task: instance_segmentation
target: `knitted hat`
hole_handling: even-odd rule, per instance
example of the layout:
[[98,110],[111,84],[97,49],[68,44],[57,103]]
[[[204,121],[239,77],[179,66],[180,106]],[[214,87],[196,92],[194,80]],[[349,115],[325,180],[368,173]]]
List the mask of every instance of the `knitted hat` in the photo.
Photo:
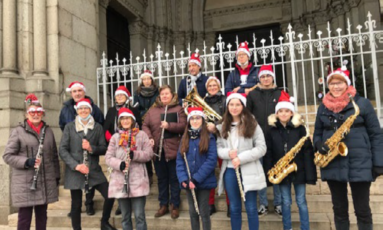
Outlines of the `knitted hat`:
[[273,79],[275,83],[275,75],[273,71],[272,65],[262,65],[258,74],[258,78],[259,78],[263,75],[270,75],[274,78]]
[[250,56],[250,52],[248,47],[248,43],[246,42],[241,42],[239,47],[238,48],[236,52],[236,55],[237,57],[239,52],[243,52],[246,53],[249,58],[250,58],[251,54]]
[[77,112],[77,109],[81,106],[86,106],[90,108],[90,109],[92,113],[92,108],[91,101],[89,99],[86,98],[80,99],[76,104],[74,107]]
[[350,77],[349,78],[350,73],[347,69],[347,67],[346,66],[342,66],[342,68],[339,68],[331,73],[327,76],[327,84],[328,84],[332,76],[337,75],[343,77],[346,82],[347,82],[348,86],[352,85],[351,84]]
[[135,121],[136,119],[133,113],[130,109],[124,107],[120,109],[118,113],[118,119],[120,119],[122,117],[132,117]]
[[187,121],[189,121],[189,119],[193,116],[197,115],[203,117],[205,120],[206,118],[206,117],[204,113],[202,108],[200,107],[189,107],[188,110],[188,114]]
[[220,89],[221,87],[220,80],[215,76],[210,76],[207,80],[205,85],[207,90],[209,82],[213,80],[216,81]]
[[191,62],[197,64],[200,68],[201,66],[200,55],[197,53],[193,53],[190,58],[189,60],[189,64]]
[[81,87],[85,92],[86,90],[86,89],[83,83],[78,81],[75,81],[71,83],[70,84],[66,90],[66,92],[71,92],[72,88],[75,87]]
[[139,84],[141,84],[143,77],[147,76],[151,77],[153,83],[154,80],[152,72],[150,70],[146,70],[140,75]]
[[295,110],[294,106],[293,104],[295,100],[292,96],[291,98],[290,95],[286,92],[283,89],[281,92],[281,95],[275,108],[275,113],[277,113],[279,109],[285,108],[291,110],[294,114]]
[[120,86],[117,88],[115,92],[115,96],[119,95],[120,94],[124,94],[127,98],[131,97],[131,93],[129,91],[126,87],[122,85],[123,86]]
[[241,93],[237,93],[229,92],[227,95],[226,102],[226,106],[227,106],[230,100],[233,99],[239,99],[245,107],[246,105],[246,100],[247,102],[246,95],[247,94]]

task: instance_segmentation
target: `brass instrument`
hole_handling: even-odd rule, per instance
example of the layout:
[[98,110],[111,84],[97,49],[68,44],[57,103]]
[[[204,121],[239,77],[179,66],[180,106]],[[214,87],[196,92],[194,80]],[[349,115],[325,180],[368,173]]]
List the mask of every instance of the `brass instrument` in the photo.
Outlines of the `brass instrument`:
[[355,111],[355,113],[349,117],[347,119],[335,132],[330,138],[326,140],[325,144],[329,147],[329,152],[325,155],[324,155],[320,153],[319,152],[315,153],[314,164],[322,168],[326,167],[337,155],[340,155],[344,157],[348,155],[348,149],[344,142],[341,142],[350,131],[350,129],[352,125],[356,119],[359,114],[360,111],[352,96],[349,94],[350,101],[351,101],[354,107]]
[[[239,188],[240,194],[244,202],[246,201],[241,180],[239,169],[239,167],[236,167],[235,170],[237,180]],[[230,144],[230,149],[233,149],[233,144],[232,144],[230,132],[228,132],[228,140]]]
[[268,176],[269,181],[273,184],[278,184],[291,173],[298,170],[297,166],[295,162],[292,162],[301,149],[307,139],[309,138],[310,134],[308,127],[306,125],[306,136],[302,137],[294,147],[292,148],[280,159],[278,161],[274,166],[273,168],[269,170],[267,174]]
[[250,91],[251,91],[257,88],[258,87],[260,86],[257,84],[252,87],[248,89],[250,89]]
[[[196,198],[195,189],[191,189],[190,188],[191,192],[193,198],[195,209],[198,215],[200,215],[198,205],[197,199]],[[183,155],[186,166],[187,171],[189,179],[190,181],[191,179],[191,175],[187,159],[185,151]]]
[[206,116],[209,121],[222,120],[222,117],[206,103],[203,99],[198,93],[196,86],[192,89],[192,90],[186,97],[183,101],[184,103],[186,102],[187,104],[184,109],[186,115],[188,115],[188,107],[201,107],[203,110]]

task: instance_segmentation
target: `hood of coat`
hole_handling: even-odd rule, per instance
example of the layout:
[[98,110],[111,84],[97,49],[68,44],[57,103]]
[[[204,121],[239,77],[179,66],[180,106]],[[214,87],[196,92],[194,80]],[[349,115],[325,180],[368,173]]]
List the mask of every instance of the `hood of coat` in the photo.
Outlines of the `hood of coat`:
[[[295,128],[301,126],[299,125],[304,125],[304,122],[301,114],[295,113],[290,121],[293,125]],[[271,114],[268,118],[268,124],[273,127],[274,127],[278,126],[275,124],[278,122],[276,114]]]
[[[179,104],[178,95],[177,93],[174,93],[173,97],[171,101],[168,106],[172,107],[177,105]],[[156,106],[160,107],[164,107],[163,103],[160,100],[160,96],[158,96],[155,102],[156,104]]]

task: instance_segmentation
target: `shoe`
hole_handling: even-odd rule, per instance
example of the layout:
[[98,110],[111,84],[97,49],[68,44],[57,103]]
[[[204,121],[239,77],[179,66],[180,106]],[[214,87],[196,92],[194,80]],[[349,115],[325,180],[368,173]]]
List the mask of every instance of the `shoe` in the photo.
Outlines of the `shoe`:
[[177,207],[173,207],[172,211],[171,212],[171,218],[173,219],[177,219],[179,216],[179,208]]
[[227,217],[230,218],[230,205],[227,205]]
[[116,216],[121,215],[121,211],[120,206],[118,206],[115,212],[115,214]]
[[95,214],[95,211],[93,205],[87,205],[86,208],[86,212],[88,216],[91,216]]
[[280,217],[282,217],[282,209],[280,205],[276,206],[274,208],[275,213]]
[[117,229],[110,225],[109,222],[101,221],[101,230],[117,230]]
[[70,211],[67,215],[67,217],[71,218],[71,213]]
[[214,204],[212,205],[210,205],[210,216],[215,213],[216,213],[216,208]]
[[168,206],[164,206],[166,205],[160,207],[160,208],[155,215],[156,218],[161,217],[168,213],[169,213],[169,211]]
[[263,216],[268,214],[268,207],[264,206],[265,205],[260,205],[260,207],[258,211],[258,216]]

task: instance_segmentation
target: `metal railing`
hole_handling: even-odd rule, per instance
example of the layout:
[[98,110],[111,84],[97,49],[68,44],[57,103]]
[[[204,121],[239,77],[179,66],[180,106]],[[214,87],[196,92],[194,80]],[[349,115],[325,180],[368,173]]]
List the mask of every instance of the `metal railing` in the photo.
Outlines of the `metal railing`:
[[[372,15],[368,13],[366,23],[355,27],[357,32],[352,33],[352,25],[347,21],[347,33],[343,34],[341,27],[332,32],[328,21],[327,32],[317,31],[315,36],[309,26],[306,39],[302,33],[297,34],[289,24],[285,37],[279,37],[275,40],[271,31],[269,39],[262,39],[257,44],[257,38],[253,34],[253,40],[249,46],[252,63],[258,67],[264,64],[272,64],[274,69],[279,68],[282,74],[283,83],[283,88],[287,88],[296,99],[295,106],[297,111],[304,115],[309,123],[313,123],[316,109],[320,99],[317,95],[325,95],[326,89],[325,78],[329,72],[339,67],[347,60],[351,81],[361,95],[375,101],[375,106],[379,118],[381,118],[381,105],[377,57],[383,50],[383,31],[375,30],[376,22],[372,19]],[[140,75],[144,70],[149,69],[153,74],[156,81],[159,85],[168,84],[173,85],[176,91],[179,83],[182,78],[188,75],[187,67],[189,58],[192,52],[189,45],[187,53],[183,51],[177,52],[174,46],[172,54],[164,53],[158,44],[156,53],[147,57],[144,49],[142,57],[137,56],[134,60],[131,53],[129,61],[125,58],[119,61],[118,54],[115,60],[107,60],[104,53],[101,60],[101,67],[97,68],[97,105],[103,104],[104,112],[108,111],[107,107],[114,104],[113,89],[123,84],[133,92],[137,89]],[[222,91],[225,87],[224,76],[235,69],[235,53],[239,43],[237,37],[236,48],[230,43],[226,45],[220,34],[215,46],[208,49],[205,42],[202,50],[196,49],[195,52],[200,53],[203,74],[210,76],[217,76],[221,78]],[[102,104],[99,97],[102,96]]]

